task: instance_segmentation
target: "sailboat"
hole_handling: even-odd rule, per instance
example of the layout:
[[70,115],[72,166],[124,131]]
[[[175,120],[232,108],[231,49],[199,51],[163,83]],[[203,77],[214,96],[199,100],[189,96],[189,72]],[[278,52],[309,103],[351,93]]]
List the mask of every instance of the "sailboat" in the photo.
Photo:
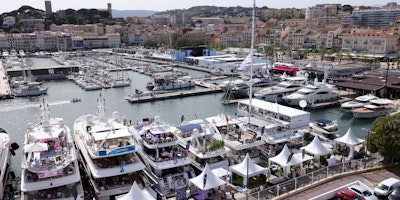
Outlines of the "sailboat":
[[[41,86],[41,82],[31,81],[31,80],[27,78],[26,71],[25,69],[22,70],[23,74],[23,81],[19,82],[14,82],[15,86],[16,85],[13,90],[14,96],[19,97],[39,96],[42,95],[47,94],[47,92],[48,88],[45,88]],[[25,67],[24,65],[21,67]]]
[[[119,66],[120,70],[117,70],[117,75],[112,82],[111,87],[114,88],[130,86],[131,85],[131,81],[130,77],[126,76],[125,78],[124,73],[124,71],[122,66],[123,66],[122,62],[122,58],[121,57],[121,61]],[[118,68],[117,58],[117,54],[115,50],[114,49],[116,63],[115,63]]]

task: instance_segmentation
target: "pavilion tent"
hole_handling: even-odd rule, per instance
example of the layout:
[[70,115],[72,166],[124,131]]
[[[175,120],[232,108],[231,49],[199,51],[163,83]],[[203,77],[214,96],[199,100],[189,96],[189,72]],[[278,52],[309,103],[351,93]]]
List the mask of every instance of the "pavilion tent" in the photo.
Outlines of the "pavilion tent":
[[193,178],[189,179],[189,181],[201,190],[207,190],[218,187],[225,184],[225,182],[212,172],[210,168],[209,167],[208,162],[202,172],[202,173],[197,176]]
[[315,136],[312,142],[305,146],[300,148],[306,150],[304,151],[315,156],[318,155],[322,156],[327,155],[332,153],[332,150],[329,149],[323,145],[318,136]]
[[130,190],[127,194],[121,195],[116,197],[116,200],[136,200],[134,199],[140,200],[155,200],[155,198],[150,195],[152,194],[144,192],[140,189],[136,182],[134,182]]
[[303,152],[291,153],[286,144],[282,150],[278,155],[274,157],[269,159],[269,167],[271,164],[271,162],[273,162],[281,166],[284,170],[284,175],[287,176],[290,171],[290,167],[296,165],[300,165],[301,171],[303,171],[303,165],[302,167],[303,162],[309,160],[313,159],[313,157],[308,155],[303,155]]
[[340,143],[345,144],[350,147],[349,158],[353,158],[354,154],[354,146],[365,142],[365,140],[358,138],[355,136],[351,128],[351,126],[346,133],[341,137],[334,139],[334,146],[336,146],[336,143]]
[[247,178],[249,177],[253,177],[257,175],[262,174],[266,172],[266,169],[252,162],[250,157],[249,154],[246,154],[246,156],[244,160],[240,163],[229,167],[229,170],[243,177],[243,185],[246,186],[247,186]]
[[318,157],[327,155],[332,153],[332,150],[329,149],[322,144],[318,136],[315,136],[312,142],[305,146],[300,148],[301,149],[305,151],[307,153],[314,155],[314,157]]

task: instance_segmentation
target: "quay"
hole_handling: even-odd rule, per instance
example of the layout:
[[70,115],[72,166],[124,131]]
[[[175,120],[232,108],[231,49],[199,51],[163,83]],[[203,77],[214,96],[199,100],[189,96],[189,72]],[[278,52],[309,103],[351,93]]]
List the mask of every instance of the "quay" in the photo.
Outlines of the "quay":
[[204,88],[200,89],[192,90],[187,90],[172,92],[162,93],[158,93],[154,92],[142,94],[132,94],[125,97],[126,100],[131,103],[139,103],[150,102],[160,100],[164,100],[169,99],[186,97],[191,96],[195,96],[209,94],[222,92],[222,89],[216,85],[197,80],[195,82],[197,86],[200,86]]
[[8,99],[13,98],[13,95],[12,95],[10,86],[8,77],[4,68],[2,64],[2,62],[0,62],[0,99]]

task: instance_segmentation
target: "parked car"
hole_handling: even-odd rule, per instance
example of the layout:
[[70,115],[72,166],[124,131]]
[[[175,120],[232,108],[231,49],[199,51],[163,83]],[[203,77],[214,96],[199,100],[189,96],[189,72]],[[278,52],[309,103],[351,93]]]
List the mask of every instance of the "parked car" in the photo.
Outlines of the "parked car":
[[393,190],[400,186],[400,180],[399,180],[395,178],[388,178],[379,183],[374,189],[374,195],[378,197],[379,198],[388,197],[390,193],[394,191]]
[[362,197],[366,200],[379,200],[377,199],[379,198],[374,195],[372,190],[368,188],[363,185],[359,184],[355,184],[350,186],[349,185],[348,189],[354,192],[358,195]]
[[389,200],[400,200],[400,187],[397,187],[396,189],[392,191],[392,192],[388,197]]
[[342,189],[344,190],[340,190],[336,195],[336,198],[342,200],[362,200],[363,198],[358,195],[354,192],[350,190],[346,189]]

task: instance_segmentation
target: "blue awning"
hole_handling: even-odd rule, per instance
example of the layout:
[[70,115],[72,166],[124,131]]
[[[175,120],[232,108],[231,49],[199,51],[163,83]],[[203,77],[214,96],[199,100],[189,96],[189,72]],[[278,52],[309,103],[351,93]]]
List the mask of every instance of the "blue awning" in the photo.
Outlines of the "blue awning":
[[181,130],[183,132],[190,132],[194,129],[199,129],[197,130],[201,131],[201,125],[197,124],[189,124],[185,125],[176,127]]

